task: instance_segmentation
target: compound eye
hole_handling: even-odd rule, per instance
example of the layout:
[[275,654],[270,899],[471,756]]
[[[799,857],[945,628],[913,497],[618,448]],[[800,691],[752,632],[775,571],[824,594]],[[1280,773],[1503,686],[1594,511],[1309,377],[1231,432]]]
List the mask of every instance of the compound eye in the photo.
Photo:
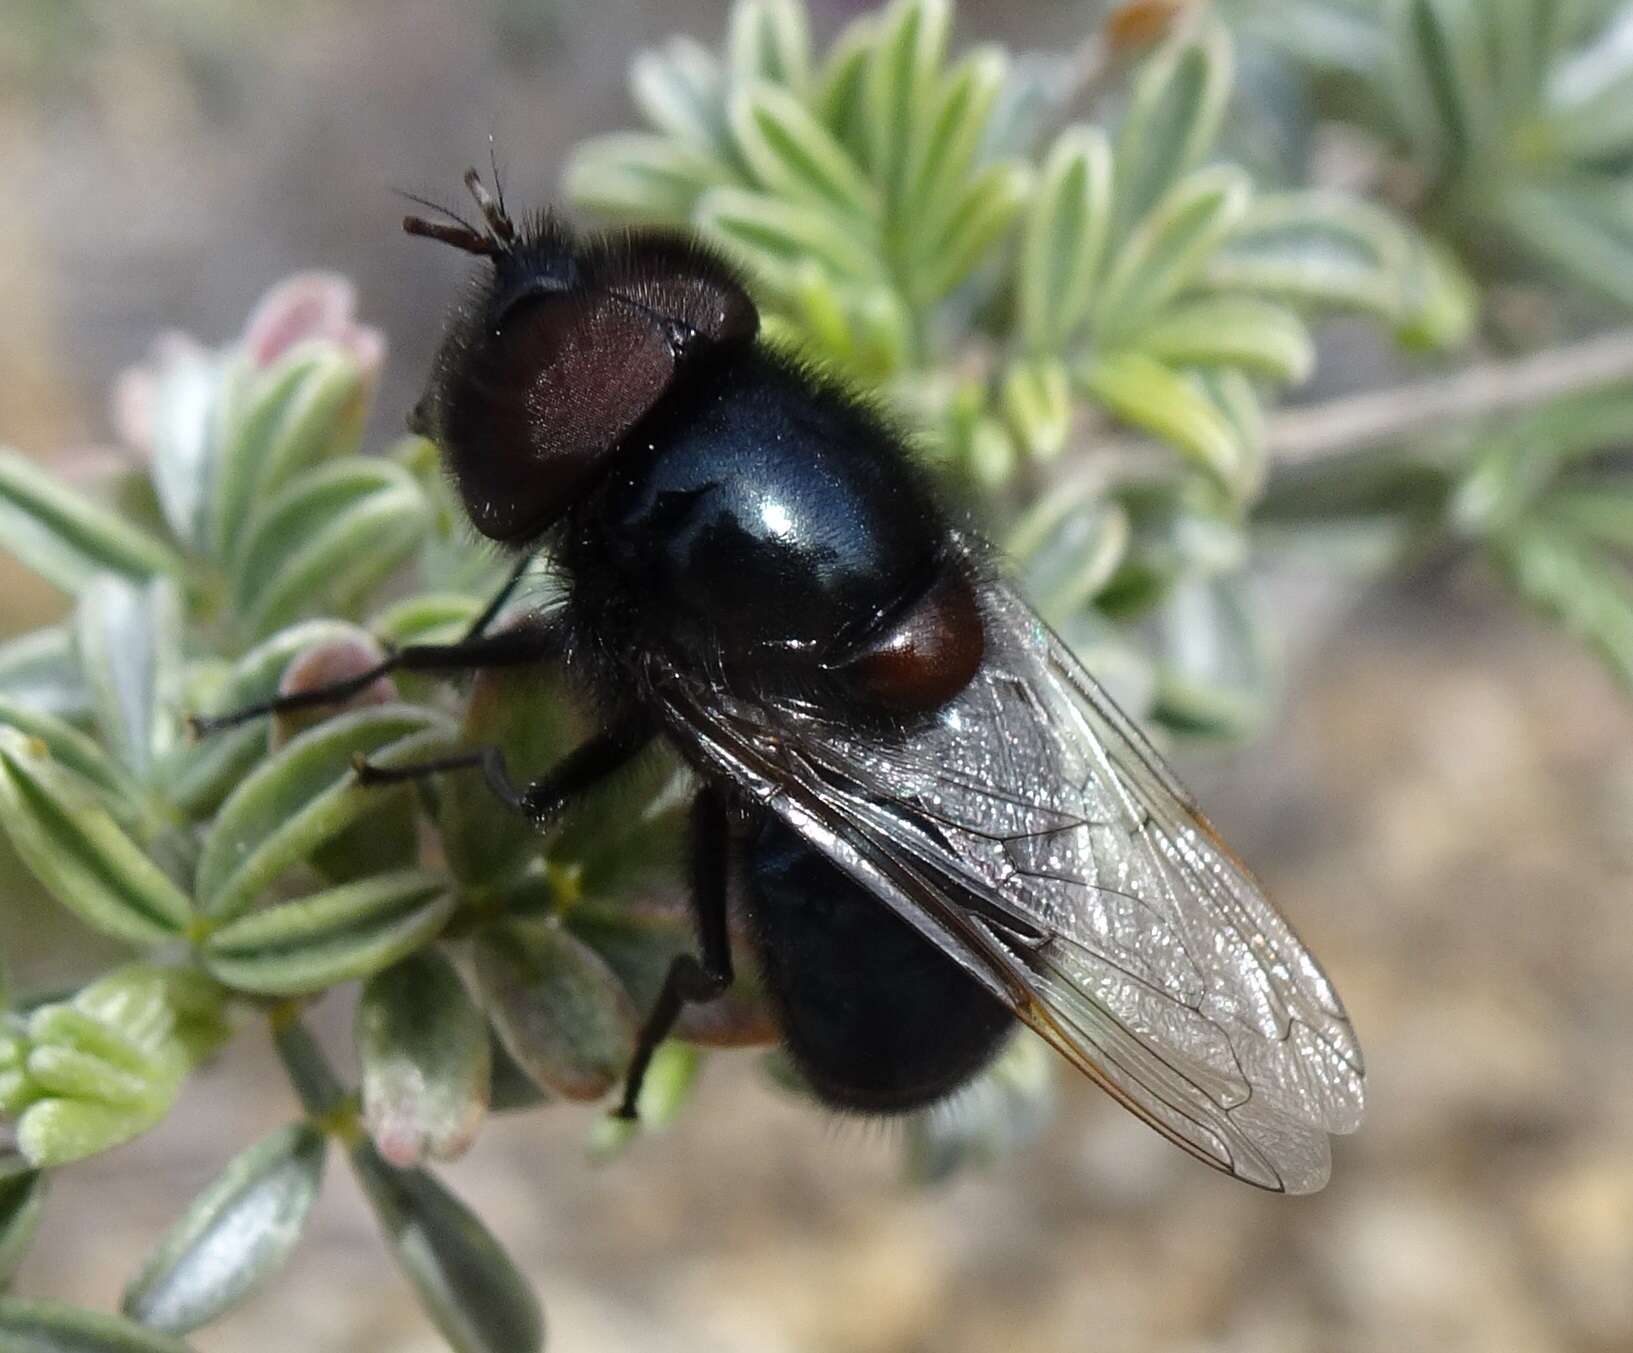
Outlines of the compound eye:
[[859,696],[885,708],[906,713],[925,713],[941,707],[958,695],[975,676],[985,652],[984,624],[971,586],[961,573],[949,567],[919,599],[835,666]]

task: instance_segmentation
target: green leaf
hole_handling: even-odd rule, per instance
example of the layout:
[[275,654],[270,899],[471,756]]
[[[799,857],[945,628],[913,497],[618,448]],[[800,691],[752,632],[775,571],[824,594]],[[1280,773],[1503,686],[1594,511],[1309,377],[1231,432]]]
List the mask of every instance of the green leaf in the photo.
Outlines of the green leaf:
[[589,139],[575,146],[563,173],[563,190],[570,199],[584,209],[629,222],[677,225],[690,219],[700,197],[711,188],[733,182],[735,175],[733,168],[706,151],[689,144],[649,134],[620,132]]
[[16,729],[0,727],[0,818],[20,858],[56,899],[90,925],[120,939],[140,944],[158,943],[181,933],[192,915],[189,899],[115,822],[86,781],[53,760],[45,743]]
[[603,959],[552,922],[512,920],[483,930],[476,941],[476,973],[483,1001],[508,1052],[536,1082],[569,1099],[597,1099],[613,1087],[625,1071],[634,1050],[638,1016],[629,996]]
[[1306,379],[1315,366],[1314,343],[1302,321],[1284,306],[1242,294],[1204,297],[1174,305],[1147,325],[1139,335],[1139,350],[1167,364],[1179,366],[1202,365],[1242,367],[1279,382],[1298,383]]
[[1174,370],[1139,352],[1123,352],[1092,359],[1079,368],[1076,375],[1085,391],[1117,417],[1164,440],[1201,465],[1227,487],[1236,483],[1242,467],[1243,450],[1235,430],[1206,395]]
[[1184,734],[1225,739],[1242,739],[1261,725],[1268,709],[1270,680],[1266,633],[1243,578],[1237,576],[1184,578],[1171,590],[1157,619],[1161,644],[1156,695],[1151,717]]
[[865,161],[891,215],[913,212],[918,205],[903,197],[908,165],[920,158],[931,131],[937,83],[946,49],[951,16],[950,0],[896,0],[879,18],[878,33],[861,80],[861,105],[864,115]]
[[182,602],[175,583],[163,577],[139,584],[115,574],[101,574],[89,580],[81,592],[74,622],[78,654],[103,739],[144,780],[151,779],[154,765],[170,753],[176,742],[181,656]]
[[377,763],[387,763],[387,749],[423,751],[425,740],[451,736],[452,729],[435,711],[400,705],[384,705],[343,713],[299,735],[259,765],[226,799],[205,837],[195,880],[201,910],[216,920],[228,920],[249,908],[279,877],[364,816],[389,809],[402,788],[359,786],[351,766],[354,755],[365,754]]
[[375,975],[365,985],[355,1019],[355,1033],[362,1073],[363,1120],[383,1157],[394,1166],[416,1165],[429,1157],[450,1159],[461,1155],[473,1142],[486,1111],[490,1078],[490,1037],[487,1023],[472,1001],[450,960],[435,949],[426,949]]
[[367,623],[367,630],[385,644],[400,647],[410,644],[434,644],[451,643],[463,637],[482,610],[483,603],[467,594],[454,592],[431,592],[414,595],[392,603],[374,615]]
[[732,188],[711,190],[698,204],[695,219],[698,228],[711,237],[769,287],[783,295],[792,289],[792,268],[803,259],[811,258],[830,270],[837,278],[877,284],[881,280],[879,259],[854,233],[828,214],[784,202],[770,195]]
[[805,9],[800,0],[739,0],[731,9],[727,40],[727,63],[733,78],[739,85],[763,81],[784,87],[796,94],[803,94],[811,82],[810,37]]
[[1519,181],[1506,185],[1494,198],[1490,210],[1495,224],[1553,274],[1625,307],[1633,307],[1633,182],[1595,180],[1585,175],[1542,184]]
[[439,933],[457,904],[444,876],[411,868],[377,876],[271,906],[233,920],[209,935],[200,952],[207,971],[229,987],[271,995],[301,995],[380,971],[414,951]]
[[1069,483],[1042,498],[1017,522],[1008,539],[1007,552],[1022,564],[1025,593],[1044,618],[1058,627],[1065,619],[1087,605],[1106,587],[1130,546],[1131,531],[1127,513],[1120,504],[1104,498],[1091,486]]
[[771,84],[755,83],[736,89],[729,103],[729,118],[741,155],[766,191],[792,205],[804,204],[840,215],[844,229],[868,228],[880,209],[876,192],[846,151],[792,93]]
[[27,566],[66,592],[75,593],[99,572],[113,572],[138,580],[181,571],[181,561],[168,546],[130,523],[110,509],[82,498],[17,452],[0,447],[0,543]]
[[635,104],[652,124],[680,144],[717,157],[729,147],[725,116],[725,82],[716,57],[690,37],[672,37],[662,49],[638,54],[631,67],[630,88]]
[[1577,534],[1544,521],[1522,523],[1492,540],[1491,548],[1494,559],[1517,592],[1537,608],[1557,620],[1578,639],[1597,651],[1626,686],[1633,687],[1633,586],[1624,570],[1604,557]]
[[85,687],[71,633],[65,625],[54,625],[37,629],[0,644],[0,695],[21,707],[61,719],[78,722],[88,718],[91,709],[89,693]]
[[225,371],[223,356],[185,341],[161,342],[160,355],[145,404],[151,445],[151,482],[164,519],[175,539],[191,552],[205,546],[205,511],[213,471],[217,404]]
[[479,1219],[425,1170],[394,1170],[366,1141],[353,1148],[351,1159],[397,1261],[443,1336],[458,1353],[534,1353],[543,1346],[543,1317],[529,1285]]
[[92,738],[53,715],[36,711],[0,695],[0,725],[11,727],[44,744],[52,760],[78,775],[102,793],[104,806],[128,826],[140,820],[141,790],[132,777]]
[[1464,0],[1388,0],[1387,14],[1390,36],[1386,85],[1401,123],[1418,152],[1432,171],[1445,176],[1460,171],[1471,156],[1491,143],[1496,133],[1497,113],[1486,39],[1477,7]]
[[1064,449],[1070,429],[1071,411],[1068,374],[1065,365],[1057,358],[1022,359],[1011,365],[1004,378],[1001,393],[1002,404],[1010,427],[1023,448],[1037,459],[1052,459]]
[[1197,35],[1188,34],[1166,44],[1140,69],[1128,111],[1118,131],[1116,160],[1118,184],[1117,218],[1120,234],[1126,234],[1169,192],[1170,188],[1209,157],[1216,141],[1234,80],[1232,45],[1228,33],[1221,24],[1209,23]]
[[1563,154],[1579,162],[1617,162],[1633,153],[1633,62],[1610,78],[1553,109],[1548,116],[1548,132]]
[[0,1289],[8,1284],[27,1251],[37,1227],[47,1187],[47,1176],[38,1170],[26,1170],[0,1179]]
[[302,611],[346,610],[393,571],[419,542],[429,525],[430,508],[416,481],[406,470],[384,459],[348,458],[305,473],[250,514],[232,564],[231,583],[235,604],[248,629],[260,637],[294,620]]
[[830,48],[817,82],[813,107],[822,122],[860,163],[866,164],[869,144],[862,91],[879,32],[879,13],[862,13],[847,24]]
[[321,460],[347,455],[358,440],[369,379],[356,357],[334,344],[319,340],[296,345],[271,370],[240,377],[242,392],[228,402],[223,418],[224,426],[210,513],[210,539],[217,557],[241,556],[239,536],[246,520],[301,472]]
[[1047,157],[1023,229],[1017,282],[1020,331],[1027,346],[1036,351],[1052,351],[1068,341],[1089,312],[1109,235],[1112,214],[1113,164],[1109,144],[1101,129],[1081,126],[1066,129],[1057,137]]
[[1633,553],[1633,483],[1624,479],[1580,488],[1559,488],[1550,493],[1540,506],[1540,514],[1548,520],[1561,525],[1582,539],[1615,550]]
[[1243,219],[1252,195],[1251,182],[1242,171],[1227,166],[1197,171],[1176,185],[1137,228],[1117,253],[1093,306],[1096,342],[1104,349],[1137,342],[1141,330],[1169,303],[1197,281],[1211,259]]
[[125,1290],[121,1310],[142,1325],[169,1334],[184,1334],[213,1321],[242,1302],[286,1262],[298,1240],[322,1180],[326,1141],[318,1128],[304,1123],[281,1128],[234,1158],[168,1231],[141,1271]]
[[11,1353],[190,1353],[187,1344],[119,1317],[75,1308],[57,1302],[0,1296],[0,1347]]
[[906,282],[909,301],[923,306],[944,297],[982,265],[1007,234],[1032,188],[1031,172],[1025,165],[1012,162],[991,165],[969,181],[949,215],[949,225],[940,233],[926,236],[916,250]]
[[1007,73],[1007,57],[1000,48],[982,47],[969,52],[941,81],[928,117],[926,134],[914,142],[912,156],[906,166],[902,201],[914,204],[909,229],[942,235],[951,223],[950,215],[982,149],[994,105]]

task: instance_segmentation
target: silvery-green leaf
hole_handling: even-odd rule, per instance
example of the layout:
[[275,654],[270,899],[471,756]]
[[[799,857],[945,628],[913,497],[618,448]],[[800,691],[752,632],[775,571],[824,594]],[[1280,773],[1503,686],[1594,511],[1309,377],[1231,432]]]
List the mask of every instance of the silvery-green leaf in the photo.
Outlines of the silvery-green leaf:
[[1633,307],[1633,182],[1581,176],[1560,176],[1548,183],[1514,182],[1496,192],[1490,210],[1497,225],[1516,243],[1556,275],[1590,292],[1595,292],[1624,307]]
[[141,817],[142,791],[134,779],[94,739],[55,716],[37,711],[0,695],[0,725],[11,727],[43,743],[54,761],[72,771],[103,793],[104,804],[115,817],[129,825]]
[[879,204],[875,190],[847,152],[793,94],[777,86],[761,82],[746,84],[734,90],[728,104],[730,123],[741,156],[765,191],[788,203],[836,213],[847,230],[865,230],[878,214]]
[[702,194],[714,187],[735,181],[735,170],[709,152],[688,143],[645,133],[618,132],[592,138],[575,146],[563,175],[563,188],[568,197],[584,209],[627,222],[678,224],[688,220]]
[[1453,174],[1462,168],[1470,156],[1490,143],[1496,131],[1497,112],[1486,40],[1477,8],[1466,0],[1386,0],[1390,40],[1386,84],[1398,116],[1418,152],[1436,173]]
[[1241,739],[1262,723],[1268,704],[1270,679],[1266,632],[1244,581],[1238,577],[1185,578],[1170,593],[1157,619],[1161,640],[1156,697],[1151,717],[1178,731],[1197,736]]
[[1376,0],[1238,0],[1232,20],[1256,38],[1270,43],[1321,70],[1339,71],[1363,79],[1375,79],[1386,58],[1388,39],[1381,20],[1383,6]]
[[271,995],[305,995],[379,971],[418,949],[440,931],[458,903],[443,875],[410,869],[376,876],[263,908],[232,921],[209,934],[199,953],[206,970],[229,987]]
[[902,201],[912,204],[911,229],[944,230],[948,217],[985,141],[991,111],[1007,74],[1007,57],[1001,49],[987,45],[967,53],[939,82],[929,112],[925,136],[915,141],[905,171]]
[[1366,310],[1394,323],[1402,340],[1416,347],[1456,347],[1466,339],[1476,318],[1477,300],[1471,284],[1454,263],[1387,211],[1349,195],[1313,190],[1260,195],[1232,235],[1207,263],[1205,285],[1216,290],[1249,291],[1304,305]]
[[1008,74],[999,91],[988,125],[983,151],[988,157],[1036,156],[1048,132],[1065,118],[1069,106],[1079,90],[1079,66],[1070,53],[1049,51],[1022,52],[1010,61]]
[[413,955],[375,975],[365,985],[355,1018],[364,1122],[382,1157],[395,1166],[417,1165],[429,1157],[448,1159],[462,1154],[474,1140],[488,1104],[490,1074],[489,1027],[448,958],[433,947]]
[[1579,488],[1559,488],[1550,493],[1543,504],[1541,515],[1549,522],[1559,524],[1582,539],[1615,551],[1633,552],[1633,484],[1624,480]]
[[212,490],[210,538],[214,552],[222,558],[239,554],[239,535],[247,518],[301,472],[321,460],[343,456],[352,450],[360,430],[369,378],[358,359],[336,345],[315,340],[293,347],[271,370],[241,378],[242,395],[230,400],[223,415],[222,443]]
[[1026,165],[1011,162],[992,165],[971,178],[957,199],[944,230],[914,241],[914,253],[906,282],[910,301],[925,305],[947,295],[986,261],[1009,231],[1032,187],[1032,173]]
[[1226,294],[1179,302],[1161,313],[1141,330],[1138,342],[1140,350],[1160,360],[1178,366],[1200,365],[1241,367],[1285,384],[1304,381],[1315,366],[1314,344],[1303,322],[1285,306],[1251,296]]
[[98,572],[115,572],[136,580],[181,572],[182,562],[169,547],[109,509],[80,496],[15,451],[0,447],[0,546],[65,592],[75,593]]
[[189,1346],[172,1337],[152,1331],[121,1317],[75,1308],[58,1302],[0,1296],[0,1347],[11,1353],[190,1353]]
[[422,1169],[400,1170],[389,1166],[366,1140],[352,1149],[351,1160],[400,1267],[415,1287],[431,1319],[457,1353],[535,1353],[544,1344],[543,1318],[530,1286],[479,1219],[431,1175]]
[[630,998],[604,960],[557,925],[547,921],[507,921],[489,927],[476,938],[476,972],[483,1001],[508,1052],[536,1082],[568,1099],[598,1099],[619,1081],[633,1053],[639,1016]]
[[140,778],[149,779],[156,763],[169,754],[176,743],[180,671],[181,600],[175,583],[166,577],[138,583],[114,574],[101,574],[90,580],[81,591],[75,621],[77,651],[103,739]]
[[1243,452],[1234,428],[1205,395],[1176,371],[1140,352],[1121,352],[1087,360],[1075,373],[1080,384],[1098,402],[1118,418],[1165,441],[1207,469],[1225,486],[1234,483],[1241,469]]
[[992,416],[982,416],[975,421],[968,433],[963,455],[967,471],[977,483],[990,486],[1003,485],[1013,474],[1018,464],[1018,451],[1013,438],[1002,422]]
[[728,24],[727,63],[733,79],[740,84],[763,81],[781,86],[802,96],[811,82],[810,37],[806,12],[801,0],[739,0],[732,7]]
[[85,721],[91,711],[90,697],[81,673],[71,631],[64,625],[54,625],[37,629],[0,644],[0,694],[17,705],[52,717],[75,722]]
[[1572,529],[1544,520],[1526,521],[1495,538],[1491,547],[1495,560],[1516,591],[1530,603],[1562,624],[1572,635],[1595,650],[1625,685],[1633,686],[1633,589],[1624,570]]
[[631,94],[638,108],[654,126],[676,141],[711,155],[719,155],[729,144],[725,120],[725,81],[717,60],[707,49],[689,37],[675,36],[657,50],[643,52],[632,62],[630,80]]
[[1020,332],[1029,349],[1051,351],[1069,340],[1088,312],[1104,254],[1112,217],[1113,165],[1109,144],[1101,129],[1076,125],[1058,135],[1044,162],[1037,190],[1027,211],[1022,236],[1017,285]]
[[218,921],[233,918],[247,909],[284,873],[367,814],[387,809],[402,788],[359,786],[352,768],[353,755],[363,754],[378,762],[386,759],[387,748],[406,748],[416,736],[447,737],[453,731],[435,711],[401,705],[384,705],[344,713],[298,736],[264,761],[225,800],[205,838],[195,883],[201,910]]
[[866,163],[869,144],[862,91],[879,30],[878,13],[863,13],[850,21],[830,48],[817,80],[813,108],[823,123],[860,163]]
[[1241,171],[1224,166],[1197,171],[1176,185],[1138,226],[1115,255],[1092,306],[1096,344],[1107,349],[1138,340],[1141,329],[1175,298],[1197,281],[1205,267],[1243,219],[1252,195],[1251,183]]
[[20,858],[56,899],[90,925],[120,939],[140,944],[163,942],[184,930],[192,913],[189,899],[119,826],[99,800],[97,792],[76,773],[54,761],[44,741],[12,728],[0,728],[0,819]]
[[922,1184],[940,1183],[963,1167],[988,1165],[1033,1143],[1049,1122],[1055,1105],[1055,1059],[1044,1043],[1026,1030],[1013,1037],[992,1064],[954,1097],[907,1121],[906,1164],[909,1179]]
[[38,1170],[25,1170],[0,1179],[0,1290],[8,1284],[27,1251],[37,1227],[47,1185],[47,1176]]
[[318,1128],[304,1123],[281,1128],[234,1158],[169,1229],[137,1277],[125,1289],[122,1312],[149,1329],[182,1335],[214,1320],[239,1304],[284,1264],[297,1243],[322,1179],[326,1141]]
[[233,557],[231,579],[234,602],[250,631],[262,636],[291,621],[304,611],[346,610],[394,570],[420,540],[429,524],[430,508],[412,475],[385,459],[350,458],[326,465],[300,476],[250,514]]
[[603,1164],[618,1157],[644,1132],[662,1131],[674,1121],[691,1097],[705,1057],[696,1046],[670,1039],[660,1044],[653,1052],[636,1103],[636,1119],[632,1121],[609,1114],[599,1115],[591,1126],[587,1142],[587,1153],[593,1162]]
[[482,609],[482,603],[468,594],[453,592],[427,592],[408,597],[388,605],[367,620],[367,631],[383,642],[398,647],[410,644],[436,644],[451,643],[464,636]]
[[909,220],[915,205],[902,196],[906,169],[929,135],[933,102],[947,44],[951,15],[950,0],[896,0],[879,17],[879,27],[860,86],[864,117],[865,163],[889,210]]
[[1019,521],[1007,541],[1008,553],[1022,564],[1025,595],[1046,619],[1057,626],[1087,604],[1106,586],[1128,549],[1131,533],[1127,513],[1119,503],[1070,484],[1040,499]]
[[1626,69],[1617,78],[1571,104],[1554,109],[1547,120],[1550,134],[1556,138],[1561,149],[1573,159],[1584,162],[1620,160],[1633,151],[1633,69]]
[[205,541],[205,511],[211,478],[217,403],[223,376],[223,362],[219,354],[182,342],[167,350],[153,385],[147,413],[152,451],[151,480],[164,518],[175,538],[191,551],[203,548]]
[[1064,363],[1057,357],[1039,357],[1020,360],[1012,364],[1004,376],[1000,397],[1009,426],[1024,449],[1037,459],[1052,459],[1064,448],[1070,428],[1071,410],[1068,375]]
[[[214,732],[178,747],[167,769],[167,798],[194,818],[207,817],[267,752],[269,723],[259,720]],[[277,693],[285,669],[299,654],[322,645],[348,641],[368,642],[368,632],[346,622],[314,619],[289,626],[270,637],[239,659],[193,714],[220,715],[248,705],[263,702]]]
[[489,1026],[489,1047],[491,1064],[489,1110],[494,1113],[531,1109],[549,1101],[552,1097],[531,1079],[505,1048],[497,1033]]
[[853,230],[828,213],[787,203],[771,195],[734,188],[718,188],[708,193],[699,201],[694,223],[770,288],[784,295],[791,287],[791,269],[801,260],[809,257],[831,270],[837,278],[875,284],[881,283],[879,258]]
[[1192,381],[1223,415],[1234,431],[1241,456],[1236,474],[1230,486],[1231,497],[1236,504],[1249,504],[1261,493],[1268,468],[1268,454],[1265,413],[1254,381],[1240,367],[1211,365],[1190,369],[1189,374]]
[[1186,34],[1168,43],[1140,69],[1131,101],[1118,133],[1116,154],[1118,187],[1116,211],[1120,234],[1130,230],[1187,174],[1206,159],[1214,147],[1233,82],[1233,55],[1229,34],[1221,24],[1209,23],[1198,34]]

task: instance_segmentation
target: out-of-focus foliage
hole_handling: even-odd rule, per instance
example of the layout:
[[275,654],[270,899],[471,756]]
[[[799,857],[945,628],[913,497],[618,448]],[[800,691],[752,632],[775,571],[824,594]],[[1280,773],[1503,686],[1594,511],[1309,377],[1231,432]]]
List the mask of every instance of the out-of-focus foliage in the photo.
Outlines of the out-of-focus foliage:
[[[649,128],[587,142],[566,169],[568,195],[596,217],[693,226],[744,268],[773,335],[881,402],[1018,563],[1030,597],[1124,704],[1173,733],[1244,736],[1269,705],[1277,632],[1258,597],[1256,567],[1290,544],[1335,567],[1334,541],[1375,563],[1461,547],[1592,644],[1633,684],[1632,361],[1594,382],[1543,379],[1452,415],[1431,439],[1362,419],[1366,436],[1290,443],[1285,401],[1317,361],[1326,316],[1359,316],[1398,362],[1453,363],[1475,338],[1499,228],[1582,287],[1633,298],[1625,196],[1629,7],[1516,0],[1304,0],[1269,11],[1143,1],[1114,8],[1086,88],[1061,79],[1072,63],[955,46],[947,0],[902,0],[857,19],[820,53],[796,0],[739,0],[719,51],[684,37],[634,59],[632,91]],[[294,1249],[334,1139],[363,1184],[393,1256],[453,1348],[526,1353],[544,1338],[540,1309],[497,1241],[426,1167],[469,1149],[487,1115],[608,1095],[671,958],[694,944],[678,878],[687,776],[671,764],[616,805],[598,797],[541,836],[503,810],[474,775],[382,789],[358,784],[357,757],[385,767],[499,742],[519,775],[541,772],[583,739],[589,720],[552,672],[484,674],[462,693],[411,674],[378,679],[342,708],[238,724],[195,739],[184,723],[369,670],[391,646],[458,638],[505,578],[504,561],[473,544],[429,442],[358,448],[384,350],[343,278],[311,273],[270,291],[237,340],[214,350],[172,335],[119,384],[115,421],[139,469],[87,494],[0,451],[0,542],[75,601],[70,619],[0,646],[0,821],[18,857],[67,911],[136,957],[78,990],[31,997],[0,983],[0,1106],[12,1133],[0,1163],[0,1283],[8,1279],[37,1224],[51,1171],[160,1123],[194,1069],[251,1017],[268,1022],[304,1117],[233,1156],[131,1279],[120,1318],[0,1297],[0,1338],[38,1348],[165,1349],[247,1297]],[[1271,36],[1323,115],[1386,131],[1416,190],[1367,197],[1229,162],[1246,143],[1242,72]],[[925,1181],[1024,1144],[1048,1117],[1052,1062],[1023,1035],[955,1103],[909,1127],[908,1168]],[[683,1110],[708,1048],[771,1042],[775,1026],[747,961],[723,1001],[688,1012],[643,1085],[640,1128],[603,1119],[587,1146],[608,1159]],[[363,983],[354,1030],[359,1087],[343,1085],[301,1021],[303,1004],[351,980]],[[545,567],[497,623],[549,598]]]

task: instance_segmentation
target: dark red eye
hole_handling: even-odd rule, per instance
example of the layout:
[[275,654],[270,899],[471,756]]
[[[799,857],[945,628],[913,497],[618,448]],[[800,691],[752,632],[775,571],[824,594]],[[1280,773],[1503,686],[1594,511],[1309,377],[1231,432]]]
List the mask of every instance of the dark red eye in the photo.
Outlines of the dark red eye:
[[906,713],[924,713],[941,707],[961,692],[978,671],[986,647],[983,621],[970,584],[959,572],[949,569],[904,613],[836,666],[857,694],[884,707]]

